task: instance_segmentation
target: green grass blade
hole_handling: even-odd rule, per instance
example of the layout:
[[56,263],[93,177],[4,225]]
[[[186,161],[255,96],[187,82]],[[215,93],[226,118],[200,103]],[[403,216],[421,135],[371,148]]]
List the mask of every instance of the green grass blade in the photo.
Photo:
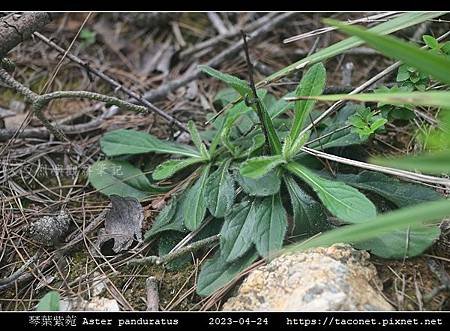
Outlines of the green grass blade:
[[444,150],[442,151],[432,152],[420,155],[414,156],[405,157],[387,158],[374,158],[370,160],[372,163],[384,166],[394,167],[394,168],[412,171],[420,170],[421,172],[433,174],[440,175],[444,173],[450,173],[450,150]]
[[359,224],[345,226],[325,233],[310,240],[307,240],[300,243],[291,245],[278,253],[301,251],[315,247],[324,247],[329,246],[335,243],[351,243],[364,241],[393,231],[399,229],[405,229],[411,226],[441,219],[450,215],[450,200],[440,200],[425,203],[393,211]]
[[450,59],[426,50],[421,49],[415,45],[392,36],[383,36],[375,32],[366,30],[362,28],[345,24],[334,20],[326,19],[325,22],[329,24],[337,27],[344,32],[357,37],[363,40],[369,45],[389,57],[394,58],[416,68],[422,72],[430,75],[443,83],[450,84]]
[[[300,60],[290,65],[271,75],[256,85],[262,86],[278,80],[302,68],[306,65],[314,64],[343,53],[344,52],[349,49],[362,45],[364,42],[357,37],[351,37],[330,46]],[[380,24],[368,30],[379,34],[389,34],[440,16],[445,14],[447,12],[431,12],[427,13],[419,12],[409,12],[411,13],[406,13],[386,22]]]
[[367,93],[350,95],[346,94],[324,95],[318,96],[285,98],[289,101],[294,101],[300,99],[313,99],[321,101],[328,101],[349,100],[363,102],[379,102],[385,104],[399,105],[410,104],[419,106],[450,107],[450,92],[444,91],[431,91],[429,92],[411,92],[389,93]]

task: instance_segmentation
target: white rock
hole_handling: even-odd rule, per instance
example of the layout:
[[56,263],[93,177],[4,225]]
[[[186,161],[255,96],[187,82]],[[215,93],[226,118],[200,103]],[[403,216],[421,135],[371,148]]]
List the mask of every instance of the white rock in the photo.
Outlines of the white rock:
[[231,298],[223,305],[223,310],[228,311],[361,311],[393,310],[392,306],[384,299],[379,290],[373,287],[381,288],[381,283],[377,275],[375,267],[368,261],[369,256],[368,252],[355,250],[348,245],[337,244],[327,248],[317,248],[305,252],[280,256],[264,266],[258,268],[250,273],[239,289],[237,296]]

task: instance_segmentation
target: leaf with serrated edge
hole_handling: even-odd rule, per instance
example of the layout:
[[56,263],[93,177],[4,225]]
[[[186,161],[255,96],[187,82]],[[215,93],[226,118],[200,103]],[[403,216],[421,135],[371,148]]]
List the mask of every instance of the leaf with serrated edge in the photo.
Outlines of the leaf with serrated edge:
[[224,223],[220,233],[220,240],[221,254],[228,263],[235,260],[245,254],[250,249],[252,242],[253,231],[256,220],[255,200],[250,202],[246,201],[234,205],[228,214],[226,214]]
[[207,201],[207,205],[209,210],[212,215],[219,218],[223,217],[232,205],[234,201],[234,181],[231,175],[228,170],[231,160],[231,159],[224,162],[215,172],[210,175],[206,185],[205,192],[205,197]]
[[287,215],[281,200],[280,193],[262,199],[258,199],[256,206],[256,221],[253,232],[253,241],[259,253],[265,257],[281,248],[283,243],[287,227]]

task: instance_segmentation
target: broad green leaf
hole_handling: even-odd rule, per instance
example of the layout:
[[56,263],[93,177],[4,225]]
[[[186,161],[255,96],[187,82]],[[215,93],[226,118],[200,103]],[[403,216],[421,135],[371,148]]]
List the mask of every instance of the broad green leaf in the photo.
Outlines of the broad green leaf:
[[[311,65],[343,53],[347,50],[361,45],[365,42],[357,37],[351,37],[320,50],[290,65],[271,75],[256,85],[260,86],[265,85],[280,79],[285,76],[303,68],[306,64]],[[368,31],[384,35],[418,24],[445,14],[446,12],[412,12],[408,13],[405,13],[386,22],[380,24],[370,29]]]
[[401,229],[390,232],[365,241],[361,241],[355,245],[358,249],[362,249],[370,251],[373,254],[384,258],[391,259],[410,258],[421,254],[435,242],[440,237],[440,230],[438,226],[434,225],[419,225],[406,229]]
[[120,161],[104,160],[95,162],[89,169],[89,175],[88,175],[90,184],[102,193],[106,195],[118,195],[122,197],[133,197],[139,200],[144,199],[152,195],[161,193],[166,191],[164,188],[151,185],[151,184],[143,172],[126,161]]
[[287,215],[281,200],[280,193],[258,200],[256,207],[256,218],[253,232],[252,230],[253,241],[259,254],[265,257],[277,251],[282,247],[287,227]]
[[401,61],[419,70],[432,76],[436,79],[443,83],[450,84],[450,60],[446,57],[421,49],[417,46],[392,36],[384,36],[353,25],[346,24],[333,20],[327,19],[325,22],[336,27],[345,32],[364,40],[367,44],[376,49],[385,55]]
[[192,158],[177,160],[168,160],[162,163],[157,166],[152,174],[153,179],[158,181],[172,177],[174,174],[183,169],[197,163],[204,162],[204,160],[200,158],[196,157],[197,158]]
[[50,291],[42,298],[40,300],[37,306],[36,310],[39,311],[59,311],[60,309],[60,296],[58,292],[54,291]]
[[254,249],[251,249],[242,257],[230,263],[225,261],[224,257],[218,251],[214,257],[205,261],[199,274],[196,293],[202,296],[207,296],[212,294],[216,291],[225,286],[230,282],[241,272],[251,265],[258,257],[258,255]]
[[243,177],[247,177],[252,179],[256,179],[260,178],[278,166],[287,162],[284,159],[281,155],[276,155],[274,156],[265,156],[255,157],[247,160],[241,164],[240,169],[240,173]]
[[114,156],[132,154],[141,154],[150,152],[164,154],[175,154],[192,157],[199,157],[200,155],[196,150],[189,146],[171,142],[163,141],[147,133],[134,130],[121,129],[106,133],[100,140],[100,145],[103,152],[108,156]]
[[243,97],[248,94],[251,93],[251,89],[247,82],[236,77],[219,71],[208,66],[204,65],[199,65],[198,68],[202,71],[211,76],[224,82],[228,85],[236,90]]
[[220,239],[221,255],[226,262],[231,262],[242,256],[251,248],[254,228],[255,224],[257,220],[255,204],[256,204],[256,198],[250,202],[246,201],[234,205],[228,214],[226,214],[223,226],[220,233]]
[[244,191],[246,193],[251,196],[267,196],[272,195],[278,192],[280,188],[281,181],[275,170],[270,172],[263,176],[257,179],[253,179],[246,177],[241,176],[239,172],[236,173],[236,179],[237,181]]
[[336,178],[338,180],[346,183],[359,189],[371,191],[392,202],[399,207],[402,207],[413,204],[418,204],[423,202],[437,200],[442,196],[433,189],[420,185],[407,182],[404,182],[377,172],[363,171],[358,174],[338,174]]
[[189,190],[183,205],[184,213],[184,223],[187,228],[192,231],[196,230],[200,225],[203,220],[207,210],[205,196],[205,188],[209,173],[210,165],[204,166],[204,168],[200,177],[196,182]]
[[234,181],[229,171],[229,167],[231,159],[227,160],[218,169],[209,176],[205,189],[205,197],[209,212],[215,217],[222,218],[231,207],[234,201],[235,194],[234,185]]
[[415,226],[432,221],[437,221],[450,215],[450,200],[439,200],[424,203],[400,209],[366,220],[363,223],[345,226],[327,232],[314,238],[306,240],[298,244],[295,244],[280,252],[280,254],[295,251],[303,251],[315,247],[325,247],[330,246],[335,243],[355,243],[367,240],[387,234],[400,229],[406,229],[410,226]]
[[[350,94],[344,94],[326,95],[311,97],[304,97],[307,99],[311,98],[316,100],[325,101],[350,100],[364,102],[380,102],[395,105],[404,105],[405,103],[420,106],[448,107],[450,104],[450,92],[440,91],[431,91],[429,92],[410,92],[388,93],[367,93],[348,95]],[[291,101],[296,101],[297,97],[287,99]]]
[[371,163],[380,165],[393,167],[398,169],[402,169],[412,171],[418,170],[426,173],[435,174],[450,173],[450,151],[446,150],[442,150],[444,151],[432,152],[415,156],[402,157],[388,158],[372,158]]
[[[295,92],[295,96],[317,96],[322,94],[326,81],[326,69],[322,63],[317,63],[310,68],[304,75],[300,83]],[[315,102],[311,100],[299,100],[295,102],[295,115],[290,134],[291,141],[294,142],[298,139],[298,136],[305,122],[314,106]]]
[[313,188],[324,205],[331,213],[339,219],[348,223],[360,223],[376,216],[376,208],[372,202],[356,189],[341,182],[333,181],[322,178],[318,176],[308,169],[297,163],[291,162],[285,166],[292,173],[300,178]]
[[179,196],[172,197],[170,201],[162,210],[155,219],[152,224],[150,229],[145,233],[144,238],[145,241],[148,241],[154,238],[154,236],[163,232],[168,231],[175,231],[184,233],[188,231],[187,230],[184,225],[184,216],[183,203],[185,199],[185,193]]
[[314,199],[301,188],[291,176],[284,176],[284,180],[289,192],[291,204],[292,204],[294,223],[290,235],[296,236],[301,235],[312,235],[322,231],[329,227],[325,211],[322,205]]

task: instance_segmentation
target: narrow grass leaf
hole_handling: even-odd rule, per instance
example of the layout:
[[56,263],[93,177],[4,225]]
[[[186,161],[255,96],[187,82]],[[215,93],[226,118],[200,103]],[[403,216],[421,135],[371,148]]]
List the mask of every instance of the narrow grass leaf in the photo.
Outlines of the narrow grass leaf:
[[363,40],[369,45],[387,56],[401,61],[421,71],[430,75],[439,81],[450,85],[450,59],[444,56],[422,49],[415,45],[392,36],[383,36],[377,33],[355,26],[346,24],[326,18],[325,22],[329,24],[337,27],[341,30],[349,34],[357,37]]

